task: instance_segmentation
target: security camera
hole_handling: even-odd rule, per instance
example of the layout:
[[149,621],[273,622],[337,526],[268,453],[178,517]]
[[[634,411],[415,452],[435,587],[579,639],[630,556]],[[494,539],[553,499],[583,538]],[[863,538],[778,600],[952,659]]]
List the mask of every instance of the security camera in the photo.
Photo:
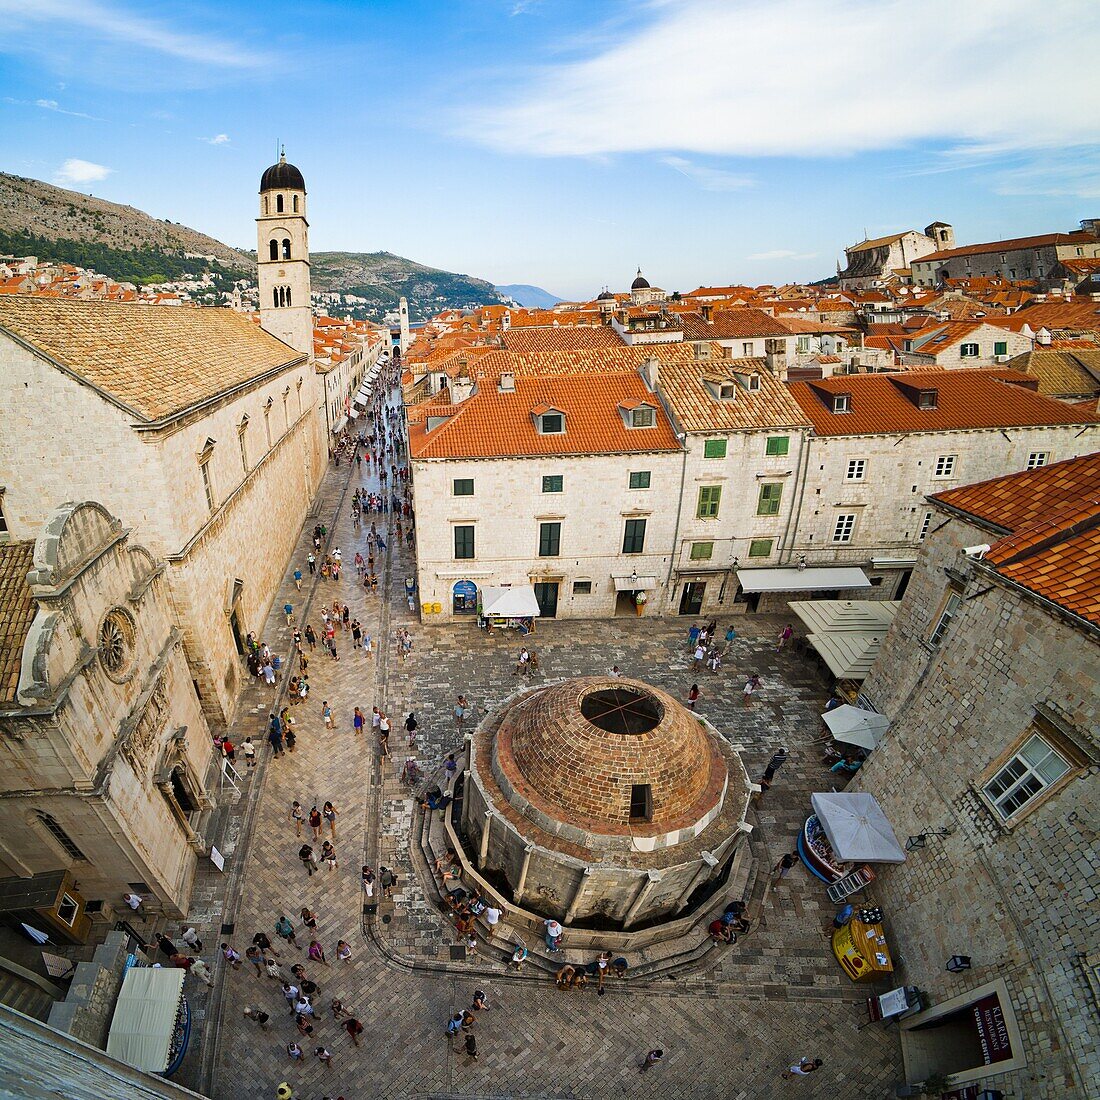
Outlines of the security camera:
[[963,552],[967,557],[974,558],[981,560],[986,552],[990,549],[990,544],[980,544],[963,548]]

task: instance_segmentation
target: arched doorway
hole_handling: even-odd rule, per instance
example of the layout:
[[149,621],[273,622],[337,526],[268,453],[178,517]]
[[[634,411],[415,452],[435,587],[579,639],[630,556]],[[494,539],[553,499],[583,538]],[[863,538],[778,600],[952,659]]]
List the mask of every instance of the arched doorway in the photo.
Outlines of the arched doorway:
[[477,587],[474,582],[467,580],[459,580],[454,585],[452,591],[452,609],[454,614],[475,614],[477,610]]

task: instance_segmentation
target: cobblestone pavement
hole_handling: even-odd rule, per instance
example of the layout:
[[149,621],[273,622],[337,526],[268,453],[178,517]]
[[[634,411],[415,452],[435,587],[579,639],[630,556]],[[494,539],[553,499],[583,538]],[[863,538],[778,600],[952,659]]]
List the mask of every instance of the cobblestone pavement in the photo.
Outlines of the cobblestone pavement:
[[[276,980],[222,967],[208,1006],[205,987],[196,999],[201,1032],[181,1079],[219,1098],[270,1098],[285,1079],[301,1098],[410,1096],[543,1097],[664,1096],[754,1098],[787,1092],[813,1097],[886,1098],[902,1078],[896,1032],[858,1026],[866,1019],[862,991],[843,977],[828,951],[832,906],[800,867],[767,893],[759,929],[733,947],[711,951],[703,968],[680,978],[613,985],[606,996],[558,993],[545,975],[511,976],[490,959],[451,960],[451,931],[410,871],[411,803],[395,776],[407,754],[402,724],[411,709],[421,722],[415,752],[427,768],[458,744],[450,709],[461,690],[478,709],[493,706],[516,688],[511,672],[519,640],[507,634],[488,637],[473,624],[422,626],[405,602],[404,577],[414,572],[410,558],[391,537],[383,595],[371,597],[357,584],[352,559],[370,524],[354,532],[350,518],[351,490],[378,483],[343,467],[330,471],[321,495],[321,519],[332,526],[347,569],[340,582],[317,581],[316,592],[295,592],[291,575],[309,549],[306,531],[273,606],[289,598],[299,619],[319,623],[319,601],[345,600],[375,640],[376,658],[368,659],[338,632],[340,661],[333,662],[319,650],[310,662],[311,698],[296,708],[297,751],[277,760],[266,753],[226,828],[227,873],[206,872],[199,884],[199,933],[216,945],[221,921],[235,925],[229,938],[242,953],[257,930],[269,933],[282,912],[294,921],[304,948],[299,910],[314,908],[329,965],[309,964],[303,950],[281,946],[284,969],[301,960],[321,989],[316,1001],[322,1011],[303,1063],[291,1063],[285,1046],[298,1036]],[[755,855],[769,867],[789,848],[807,811],[809,791],[832,786],[813,746],[826,685],[800,656],[773,651],[781,621],[738,617],[733,658],[719,676],[690,674],[686,653],[686,620],[639,617],[600,622],[543,622],[532,640],[544,679],[618,668],[682,696],[695,678],[703,691],[699,709],[742,750],[751,774],[758,775],[775,747],[785,742],[793,751],[760,809],[753,840]],[[306,808],[331,799],[339,811],[335,842],[340,864],[309,876],[296,856],[301,843],[286,815],[294,798]],[[486,988],[494,1008],[477,1019],[478,1061],[451,1047],[443,1028],[452,1011],[467,1005],[474,987]],[[363,859],[398,870],[396,895],[364,926],[358,870]],[[369,735],[356,738],[350,721],[355,707],[382,706],[393,719],[390,757],[382,762]],[[261,736],[273,698],[271,689],[249,686],[233,740]],[[348,1004],[367,1030],[357,1049],[327,1010],[333,996]],[[788,1062],[803,1056],[822,1056],[826,1065],[813,1077],[784,1082],[779,1075]],[[288,653],[289,629],[278,610],[268,623],[267,640]],[[749,672],[759,672],[764,685],[749,707],[742,706],[740,687]],[[396,654],[395,633],[404,626],[412,632],[415,647],[405,662]],[[665,1049],[665,1062],[643,1075],[637,1068],[647,1048]],[[242,1015],[250,1005],[272,1015],[266,1032]],[[332,706],[336,728],[326,731],[320,718],[324,700]],[[353,945],[350,962],[335,960],[338,938]],[[333,1053],[328,1067],[312,1054],[319,1043]]]

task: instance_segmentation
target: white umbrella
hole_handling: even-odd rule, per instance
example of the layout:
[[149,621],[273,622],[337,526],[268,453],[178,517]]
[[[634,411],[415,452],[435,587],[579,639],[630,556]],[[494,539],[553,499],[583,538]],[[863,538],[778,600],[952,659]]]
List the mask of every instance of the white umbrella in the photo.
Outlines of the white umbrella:
[[836,740],[855,745],[868,750],[874,749],[881,740],[889,724],[889,720],[883,715],[848,704],[844,704],[823,714],[822,718]]
[[811,796],[812,807],[837,858],[846,862],[900,863],[905,861],[905,853],[899,845],[891,825],[874,797],[864,792],[833,792],[829,793],[816,793]]

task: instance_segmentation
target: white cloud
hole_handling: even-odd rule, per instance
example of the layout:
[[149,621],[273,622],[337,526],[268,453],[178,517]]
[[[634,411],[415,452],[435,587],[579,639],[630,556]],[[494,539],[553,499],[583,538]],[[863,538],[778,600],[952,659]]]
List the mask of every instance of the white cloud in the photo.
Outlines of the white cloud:
[[57,110],[59,106],[58,102],[54,100],[39,99],[35,101],[35,106],[47,109]]
[[751,254],[745,258],[749,261],[768,261],[794,259],[799,259],[799,260],[816,258],[817,253],[799,253],[793,250],[785,249],[775,249],[773,250]]
[[10,38],[19,30],[34,30],[40,35],[43,24],[56,32],[80,30],[116,44],[142,48],[189,62],[228,68],[246,68],[260,65],[266,59],[259,53],[213,37],[181,31],[133,13],[119,6],[87,0],[35,0],[32,5],[23,0],[0,0],[0,31]]
[[42,98],[32,101],[16,99],[11,97],[4,97],[4,103],[21,106],[30,106],[74,117],[97,121],[105,121],[99,117],[82,112],[74,111],[62,108],[56,100]]
[[55,183],[62,185],[84,184],[103,180],[114,171],[111,168],[78,158],[69,158],[62,165],[54,177]]
[[[671,0],[643,8],[635,26],[585,60],[557,63],[524,74],[507,103],[466,112],[462,128],[470,138],[513,153],[576,155],[677,151],[716,156],[830,156],[926,144],[1031,149],[1100,142],[1100,81],[1086,57],[1100,57],[1100,5],[1071,0],[1009,0],[963,3],[950,0]],[[1058,93],[1050,90],[1051,73],[1058,73]]]
[[721,169],[696,164],[683,157],[668,155],[660,158],[661,162],[694,181],[704,190],[721,192],[740,190],[753,186],[755,182],[751,177],[737,174]]
[[212,145],[224,145],[229,144],[231,140],[227,134],[223,133],[220,133],[211,138],[200,138],[200,140]]

